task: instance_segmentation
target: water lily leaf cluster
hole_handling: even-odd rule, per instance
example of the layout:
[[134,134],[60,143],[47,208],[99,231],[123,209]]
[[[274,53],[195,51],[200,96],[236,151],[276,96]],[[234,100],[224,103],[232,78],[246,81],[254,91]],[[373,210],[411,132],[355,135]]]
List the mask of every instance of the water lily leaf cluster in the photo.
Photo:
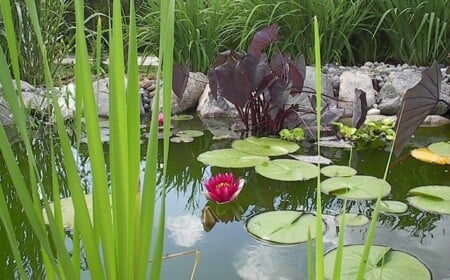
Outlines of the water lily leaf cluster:
[[[303,213],[304,212],[285,210],[280,210],[278,211],[268,211],[253,216],[247,220],[246,227],[247,231],[253,236],[258,239],[269,243],[282,244],[296,244],[308,241],[308,231],[309,231],[312,239],[316,237],[315,227],[317,219],[315,215]],[[322,227],[325,228],[325,223]]]
[[[403,279],[431,279],[431,274],[429,270],[423,263],[413,256],[403,252],[395,250],[389,247],[375,245],[371,247],[363,279],[373,280],[378,279],[392,280]],[[356,279],[358,268],[360,264],[364,249],[364,245],[350,245],[343,248],[343,255],[341,275],[341,279]],[[333,271],[337,252],[337,248],[326,254],[324,258],[325,268],[325,279],[333,279]]]
[[442,142],[434,143],[428,146],[429,147],[415,149],[411,151],[411,155],[415,158],[422,161],[430,163],[441,164],[441,165],[450,164],[450,141],[448,142]]
[[[345,222],[344,225],[347,226],[351,226],[353,227],[366,225],[369,221],[369,220],[367,216],[355,213],[345,213]],[[342,223],[343,216],[344,214],[340,214],[335,217],[336,221],[339,225]]]
[[336,122],[333,123],[337,130],[338,135],[344,138],[344,139],[352,141],[358,149],[383,147],[387,144],[393,141],[395,137],[394,122],[389,119],[384,119],[377,121],[375,120],[366,122],[363,126],[357,129],[356,128],[347,126],[342,123]]

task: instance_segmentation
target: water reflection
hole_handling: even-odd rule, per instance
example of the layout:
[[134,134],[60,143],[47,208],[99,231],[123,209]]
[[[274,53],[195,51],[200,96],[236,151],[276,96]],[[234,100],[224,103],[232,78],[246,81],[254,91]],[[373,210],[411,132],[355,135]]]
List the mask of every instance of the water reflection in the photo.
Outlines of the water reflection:
[[203,235],[203,229],[201,221],[199,217],[191,215],[183,215],[185,216],[171,217],[167,217],[166,226],[169,232],[169,237],[173,239],[176,245],[184,247],[193,247],[198,241],[202,239]]

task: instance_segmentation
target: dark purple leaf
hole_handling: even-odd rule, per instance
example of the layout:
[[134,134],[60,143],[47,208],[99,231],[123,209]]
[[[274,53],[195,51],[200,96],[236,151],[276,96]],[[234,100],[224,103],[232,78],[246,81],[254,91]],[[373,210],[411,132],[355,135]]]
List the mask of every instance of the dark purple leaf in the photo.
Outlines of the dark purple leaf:
[[271,73],[267,56],[265,53],[258,56],[249,53],[245,57],[237,66],[236,70],[245,73],[246,77],[250,82],[252,91],[256,91],[261,88],[261,83],[266,77],[271,75]]
[[368,109],[367,104],[366,93],[363,91],[359,89],[355,89],[355,95],[353,103],[353,105],[352,126],[357,129],[360,128],[365,121]]
[[177,64],[173,66],[173,71],[172,88],[176,96],[180,99],[182,98],[183,94],[188,82],[189,76],[189,69],[183,65]]
[[268,26],[261,30],[256,33],[253,38],[248,49],[248,53],[251,53],[257,56],[262,53],[263,50],[270,45],[270,44],[278,39],[278,32],[279,28],[277,24],[273,24],[269,26]]
[[296,60],[295,62],[294,62],[297,69],[303,78],[303,80],[306,76],[306,64],[304,55],[300,55]]
[[290,62],[289,63],[289,78],[291,82],[292,80],[292,87],[291,94],[294,93],[298,93],[302,92],[304,83],[304,77],[294,63]]
[[228,64],[220,66],[216,68],[215,73],[217,81],[217,91],[218,93],[236,106],[242,108],[245,104],[250,96],[251,90],[251,85],[244,72],[238,71],[235,70],[235,65],[226,63]]
[[394,154],[398,157],[406,145],[410,137],[422,123],[426,117],[435,107],[439,101],[439,95],[442,77],[439,67],[438,62],[435,60],[431,67],[427,69],[422,73],[422,77],[419,83],[415,86],[407,91],[404,96],[402,101],[402,105],[397,115],[396,129],[397,133],[394,145]]

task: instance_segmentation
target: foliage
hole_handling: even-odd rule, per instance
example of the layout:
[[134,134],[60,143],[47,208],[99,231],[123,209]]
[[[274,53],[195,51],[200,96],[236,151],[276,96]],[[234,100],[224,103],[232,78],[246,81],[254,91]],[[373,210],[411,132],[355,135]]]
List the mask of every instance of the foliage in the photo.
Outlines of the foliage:
[[344,139],[349,140],[355,143],[358,149],[383,147],[388,143],[393,141],[395,137],[394,124],[393,120],[384,119],[379,121],[369,121],[365,123],[362,127],[358,129],[351,127],[347,126],[342,123],[337,122],[333,123],[338,129],[338,135],[342,136]]
[[237,110],[246,131],[261,132],[271,134],[276,134],[284,127],[294,127],[300,125],[300,116],[296,113],[299,109],[294,105],[287,105],[288,98],[292,95],[299,95],[303,90],[306,67],[303,55],[293,61],[289,56],[276,51],[269,62],[267,53],[262,52],[278,39],[278,26],[273,24],[256,33],[246,53],[231,51],[222,52],[216,59],[208,75],[211,92],[214,97],[220,96],[231,102]]
[[281,139],[287,140],[290,141],[294,141],[298,142],[302,141],[305,137],[303,129],[299,127],[292,129],[291,130],[286,128],[282,129],[279,133]]
[[[20,88],[14,88],[3,46],[0,46],[0,68],[3,73],[0,77],[4,97],[13,113],[17,128],[25,149],[28,162],[27,168],[19,168],[4,126],[0,125],[0,150],[11,178],[15,194],[18,198],[40,248],[41,262],[45,268],[45,279],[79,279],[81,275],[81,258],[85,259],[90,277],[94,279],[146,279],[150,273],[148,262],[152,251],[151,279],[159,279],[163,249],[165,210],[164,198],[165,194],[164,179],[158,221],[154,219],[156,199],[158,134],[157,114],[152,115],[150,130],[150,140],[147,147],[145,172],[141,174],[140,157],[140,108],[139,101],[135,14],[134,1],[130,2],[127,86],[124,79],[125,74],[122,20],[120,0],[113,0],[113,16],[111,33],[110,66],[110,135],[109,174],[101,140],[97,108],[93,92],[83,13],[84,8],[83,1],[75,1],[76,31],[76,88],[77,116],[76,123],[80,123],[82,111],[85,121],[92,179],[93,218],[90,217],[75,156],[79,149],[80,125],[75,129],[76,141],[72,142],[68,134],[69,129],[63,121],[54,90],[46,38],[41,30],[40,11],[32,0],[26,0],[25,5],[29,13],[30,29],[36,37],[36,47],[42,58],[42,66],[45,84],[53,103],[56,124],[48,127],[59,136],[49,138],[51,145],[51,192],[42,184],[42,171],[38,169],[37,157],[32,148],[24,110],[20,98]],[[161,33],[160,64],[158,70],[158,84],[163,73],[168,83],[163,88],[164,101],[163,112],[166,119],[170,118],[171,90],[173,40],[174,0],[164,2],[161,8]],[[0,186],[0,225],[7,233],[8,241],[15,260],[10,262],[18,267],[14,275],[27,280],[17,237],[6,202],[3,186]],[[75,216],[72,251],[68,250],[63,229],[58,176],[58,172],[66,174]],[[2,16],[6,29],[7,45],[13,69],[19,69],[19,57],[10,54],[19,53],[14,39],[20,31],[10,27],[14,26],[7,0],[0,0]],[[169,122],[165,122],[164,129],[163,166],[167,166],[169,137]],[[55,162],[55,153],[57,149],[61,150],[63,165],[58,171]],[[44,223],[41,209],[45,209],[48,225]],[[14,70],[14,79],[20,80],[19,72]],[[157,232],[153,234],[154,222],[157,222]],[[159,100],[159,89],[154,96]],[[155,101],[155,109],[160,105]],[[165,169],[161,172],[165,179]]]

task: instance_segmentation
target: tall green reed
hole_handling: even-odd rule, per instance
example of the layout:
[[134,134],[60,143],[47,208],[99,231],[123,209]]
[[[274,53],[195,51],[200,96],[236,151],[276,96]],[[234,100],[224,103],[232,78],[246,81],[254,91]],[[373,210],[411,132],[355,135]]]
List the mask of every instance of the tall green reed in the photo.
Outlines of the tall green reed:
[[[109,177],[105,167],[105,159],[100,138],[99,122],[94,94],[84,27],[84,1],[75,1],[76,27],[76,89],[78,118],[84,114],[88,146],[92,169],[92,186],[94,209],[94,220],[90,218],[75,158],[72,150],[73,146],[60,112],[53,87],[46,46],[34,1],[28,0],[26,4],[44,64],[46,85],[52,100],[58,136],[52,149],[52,159],[55,147],[62,149],[64,167],[75,212],[74,247],[82,243],[91,279],[145,279],[149,272],[148,260],[151,246],[157,175],[157,152],[158,147],[156,114],[152,115],[145,170],[141,175],[139,163],[140,129],[136,35],[134,19],[135,7],[130,2],[130,40],[128,52],[128,74],[126,87],[123,47],[123,32],[120,0],[113,0],[113,19],[111,35],[110,65],[110,161],[111,171]],[[73,255],[69,254],[64,241],[64,233],[61,223],[61,212],[57,187],[58,183],[56,169],[52,164],[53,197],[49,196],[41,182],[40,174],[37,170],[36,160],[31,147],[24,110],[20,102],[20,88],[14,89],[3,47],[0,52],[0,68],[5,75],[1,75],[0,80],[4,90],[4,95],[12,111],[22,140],[26,146],[29,165],[29,174],[23,174],[15,160],[15,156],[4,129],[0,125],[0,149],[5,160],[16,191],[31,226],[41,245],[42,259],[48,279],[78,279],[80,275],[80,248],[74,248]],[[160,72],[165,74],[163,112],[168,120],[170,115],[170,108],[173,42],[174,0],[161,6],[161,34],[166,34],[162,39],[160,51]],[[0,219],[8,234],[9,242],[16,260],[20,277],[26,279],[8,211],[5,206],[5,198],[3,190],[0,194]],[[160,277],[164,230],[164,200],[163,196],[160,211],[158,232],[154,249],[151,273],[154,279]],[[5,16],[4,7],[10,5],[9,0],[1,0],[2,15],[11,27],[12,17]],[[167,139],[164,144],[165,154],[163,165],[167,165],[168,144]],[[18,53],[14,43],[8,42],[9,53]],[[48,227],[43,223],[42,206],[48,218]],[[8,28],[8,38],[16,38],[13,28]],[[169,128],[167,123],[164,131],[167,137]],[[11,57],[12,61],[17,64],[17,57]],[[52,212],[50,205],[50,200],[54,200]],[[15,71],[16,78],[21,79]],[[31,178],[28,182],[23,178]]]

